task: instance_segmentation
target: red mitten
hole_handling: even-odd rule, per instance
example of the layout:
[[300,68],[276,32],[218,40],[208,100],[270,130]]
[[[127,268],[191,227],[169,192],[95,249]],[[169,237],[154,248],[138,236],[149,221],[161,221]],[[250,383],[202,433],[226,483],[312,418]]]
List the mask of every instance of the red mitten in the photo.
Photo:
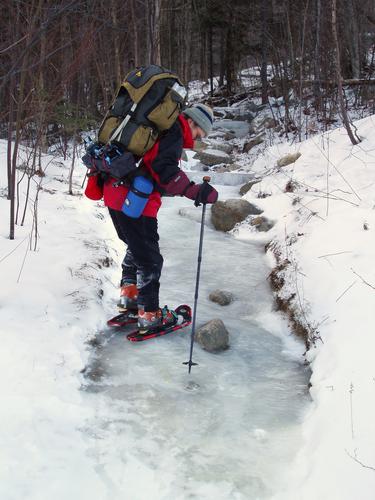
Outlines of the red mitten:
[[87,185],[85,191],[85,196],[92,200],[96,200],[94,201],[100,200],[103,196],[103,189],[102,185],[99,184],[99,180],[97,175],[92,175],[88,177],[88,180]]

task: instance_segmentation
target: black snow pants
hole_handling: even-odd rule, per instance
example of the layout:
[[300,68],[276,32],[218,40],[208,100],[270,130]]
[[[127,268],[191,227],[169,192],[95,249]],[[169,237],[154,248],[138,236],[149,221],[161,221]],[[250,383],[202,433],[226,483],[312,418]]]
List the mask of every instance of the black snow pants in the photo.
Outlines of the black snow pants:
[[127,250],[122,265],[122,274],[121,285],[133,283],[137,285],[138,293],[138,305],[143,306],[146,311],[156,311],[159,307],[159,289],[160,285],[159,281],[163,264],[163,258],[160,253],[159,244],[158,226],[157,219],[152,217],[141,216],[140,218],[134,219],[127,216],[122,212],[109,208],[109,212],[116,230],[119,238],[127,245]]

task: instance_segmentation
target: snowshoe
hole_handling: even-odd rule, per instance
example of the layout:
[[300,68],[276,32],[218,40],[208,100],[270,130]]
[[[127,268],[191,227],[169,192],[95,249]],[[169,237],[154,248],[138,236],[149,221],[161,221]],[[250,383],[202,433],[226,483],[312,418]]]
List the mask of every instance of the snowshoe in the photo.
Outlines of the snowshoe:
[[107,325],[111,327],[115,327],[119,328],[132,324],[137,323],[138,319],[138,311],[136,310],[125,310],[125,311],[115,316],[107,321]]
[[[166,307],[161,310],[161,317],[155,319],[150,327],[146,328],[146,323],[140,321],[142,317],[139,318],[140,328],[128,334],[126,338],[130,341],[135,342],[143,341],[165,335],[186,327],[191,324],[191,308],[187,305],[181,305],[173,311],[168,310]],[[162,315],[164,310],[164,316]]]

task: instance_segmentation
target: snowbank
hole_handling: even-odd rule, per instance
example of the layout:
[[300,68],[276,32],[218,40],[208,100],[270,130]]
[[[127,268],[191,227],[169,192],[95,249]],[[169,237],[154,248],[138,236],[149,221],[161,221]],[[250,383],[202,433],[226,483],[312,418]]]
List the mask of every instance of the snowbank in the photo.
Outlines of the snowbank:
[[[294,310],[308,335],[309,350],[306,355],[313,371],[311,392],[313,405],[304,421],[304,445],[290,470],[289,489],[277,495],[276,499],[303,500],[328,499],[332,500],[373,499],[375,488],[375,337],[374,332],[375,286],[374,252],[375,232],[375,118],[371,116],[356,123],[362,142],[353,148],[344,129],[328,132],[291,147],[285,144],[269,148],[264,156],[258,158],[253,168],[257,173],[269,173],[245,195],[245,199],[262,207],[265,216],[278,221],[268,236],[273,239],[272,249],[281,265],[279,297]],[[279,169],[275,168],[277,160],[290,151],[303,153],[296,163]],[[237,231],[238,237],[265,237],[251,232],[249,225],[243,224]]]
[[[24,227],[16,226],[16,242],[8,239],[9,201],[0,196],[0,271],[2,286],[0,290],[1,343],[0,358],[2,373],[0,380],[1,406],[0,418],[1,438],[0,471],[0,498],[8,500],[33,499],[104,498],[105,489],[96,472],[92,461],[87,460],[87,445],[82,431],[88,421],[95,417],[94,411],[83,402],[80,373],[88,356],[84,341],[96,331],[103,313],[102,297],[112,286],[110,269],[106,268],[115,252],[111,239],[114,235],[106,230],[99,205],[94,211],[89,200],[82,199],[82,195],[71,196],[67,194],[68,188],[69,161],[63,164],[46,155],[43,166],[48,164],[39,197],[37,252],[29,251],[30,240],[34,247],[33,217],[32,210],[36,186],[33,180],[29,206]],[[0,140],[0,164],[6,166],[6,142]],[[74,187],[79,192],[85,169],[79,166]],[[1,168],[1,187],[6,185],[6,168]],[[25,183],[21,187],[21,214],[23,207]]]

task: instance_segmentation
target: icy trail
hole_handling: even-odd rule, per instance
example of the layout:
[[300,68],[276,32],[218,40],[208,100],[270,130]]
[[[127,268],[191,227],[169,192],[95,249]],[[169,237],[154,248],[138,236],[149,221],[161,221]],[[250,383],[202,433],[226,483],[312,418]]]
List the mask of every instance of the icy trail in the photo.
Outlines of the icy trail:
[[[283,472],[300,445],[299,426],[302,413],[308,403],[307,385],[309,373],[301,364],[301,357],[294,356],[294,348],[300,356],[300,349],[292,339],[288,348],[278,335],[288,334],[286,326],[272,310],[272,297],[266,279],[268,272],[262,245],[238,240],[207,227],[205,234],[197,324],[217,317],[223,319],[230,333],[230,349],[222,354],[210,354],[195,345],[194,360],[199,363],[190,376],[182,362],[187,361],[190,338],[190,330],[140,344],[131,344],[120,335],[103,335],[107,339],[100,348],[93,348],[82,389],[84,404],[95,409],[95,417],[86,422],[85,431],[91,458],[110,498],[135,500],[204,499],[226,500],[267,499],[282,485]],[[192,207],[189,199],[165,199],[159,219],[162,252],[165,259],[161,290],[161,301],[172,306],[193,302],[199,230],[198,222],[178,214],[180,207]],[[208,293],[216,288],[231,290],[237,300],[226,308],[209,302]],[[221,188],[221,195],[235,194],[233,188]]]

